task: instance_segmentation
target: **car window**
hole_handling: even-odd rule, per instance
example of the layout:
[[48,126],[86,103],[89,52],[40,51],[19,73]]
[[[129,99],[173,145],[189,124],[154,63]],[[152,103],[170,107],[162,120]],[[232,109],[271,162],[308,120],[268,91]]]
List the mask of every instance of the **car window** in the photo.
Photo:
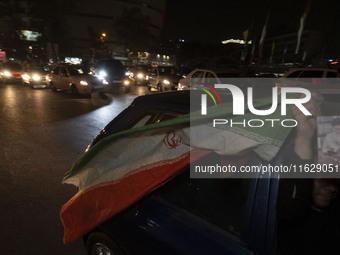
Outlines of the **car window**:
[[200,71],[198,71],[194,73],[191,78],[203,78],[204,74],[204,72]]
[[300,71],[297,71],[293,72],[291,74],[287,75],[287,78],[296,78],[300,76],[298,75],[302,72]]
[[214,74],[210,72],[207,72],[206,74],[206,78],[216,78]]
[[79,67],[80,68],[70,67],[69,70],[70,75],[80,75],[84,74],[84,70],[83,69]]
[[157,121],[157,123],[163,121],[169,120],[180,116],[184,114],[172,112],[161,112],[157,117],[155,121],[154,120],[155,124]]
[[237,72],[231,73],[223,72],[225,73],[217,73],[217,75],[219,78],[223,78],[236,77],[240,77],[240,73],[235,73]]
[[61,75],[67,75],[67,71],[65,67],[61,67]]
[[42,66],[32,66],[28,69],[31,69],[28,71],[33,72],[43,72],[48,73],[49,71],[50,70],[46,67]]
[[140,120],[134,123],[136,124],[133,124],[132,128],[140,127],[145,125],[151,120],[152,116],[151,114],[147,114],[147,115],[140,119],[138,119]]
[[244,211],[245,206],[250,185],[250,181],[247,179],[234,179],[230,178],[220,179],[190,179],[190,170],[188,169],[157,191],[156,195],[179,207],[216,225],[234,235],[239,236],[241,235]]
[[155,68],[151,69],[150,73],[152,76],[156,76],[157,74],[157,70],[158,69]]
[[111,59],[109,60],[102,60],[97,63],[96,68],[97,71],[104,70],[108,73],[110,74],[118,72],[119,73],[124,72],[125,74],[125,70],[126,70],[122,63],[118,60],[115,60]]
[[171,67],[161,67],[163,68],[159,68],[159,73],[163,75],[178,75],[179,73],[178,69]]
[[156,123],[172,119],[177,117],[183,115],[183,114],[175,112],[168,112],[153,110],[155,111],[148,111],[140,115],[139,115],[132,119],[125,129],[129,129],[135,127],[149,124]]
[[5,62],[4,64],[4,68],[7,68],[13,70],[21,70],[22,68],[20,64],[15,62]]
[[61,67],[56,67],[53,71],[54,74],[59,74],[60,70]]
[[323,73],[323,71],[313,70],[304,70],[306,71],[302,71],[302,73],[299,78],[322,78],[323,76],[324,71]]

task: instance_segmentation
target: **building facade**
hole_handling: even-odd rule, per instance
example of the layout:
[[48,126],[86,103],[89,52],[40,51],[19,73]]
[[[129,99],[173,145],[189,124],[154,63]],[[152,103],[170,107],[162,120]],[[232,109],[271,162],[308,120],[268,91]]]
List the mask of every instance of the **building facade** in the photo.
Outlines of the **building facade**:
[[51,60],[55,61],[62,60],[66,57],[92,58],[111,57],[125,61],[132,60],[138,61],[150,55],[157,54],[166,6],[166,0],[99,0],[95,2],[88,0],[81,0],[72,2],[65,0],[52,0],[47,3],[41,0],[30,1],[24,0],[10,0],[0,3],[0,50],[6,50],[12,56],[16,51],[15,58],[19,59],[36,57],[42,60]]

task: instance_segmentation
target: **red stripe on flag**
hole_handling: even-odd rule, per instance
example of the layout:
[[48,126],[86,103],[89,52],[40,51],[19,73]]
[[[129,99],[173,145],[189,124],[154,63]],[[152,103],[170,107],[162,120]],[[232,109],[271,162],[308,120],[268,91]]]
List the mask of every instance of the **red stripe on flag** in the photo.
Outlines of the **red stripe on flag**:
[[[104,183],[83,192],[78,193],[62,207],[60,216],[64,226],[64,243],[68,243],[76,240],[90,231],[102,223],[128,207],[159,187],[163,185],[187,166],[190,160],[189,152],[181,156],[171,160],[167,160],[146,166],[144,166],[131,172],[125,177],[116,181]],[[191,161],[210,153],[212,151],[195,149],[192,153]]]

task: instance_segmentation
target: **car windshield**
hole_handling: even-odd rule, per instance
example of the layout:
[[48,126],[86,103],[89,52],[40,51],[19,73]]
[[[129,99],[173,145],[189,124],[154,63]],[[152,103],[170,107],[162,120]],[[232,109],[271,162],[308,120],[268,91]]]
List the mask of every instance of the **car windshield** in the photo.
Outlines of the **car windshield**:
[[113,60],[107,60],[99,61],[96,67],[97,70],[104,70],[109,73],[116,71],[125,71],[125,69],[123,65],[120,61],[111,59]]
[[225,78],[234,77],[238,77],[241,75],[238,73],[234,73],[230,72],[232,73],[224,72],[220,72],[216,73],[219,78]]
[[19,63],[11,62],[7,62],[3,64],[4,68],[14,70],[21,70],[22,68],[20,64]]
[[48,67],[42,66],[31,66],[30,68],[30,72],[35,72],[44,73],[48,73],[50,71]]
[[163,75],[174,75],[178,76],[180,73],[178,69],[177,68],[169,67],[160,67],[159,69],[159,73]]
[[147,66],[137,66],[133,69],[136,71],[146,71],[150,68]]
[[78,67],[70,67],[69,70],[70,75],[81,75],[85,74],[84,70],[82,69],[84,68]]

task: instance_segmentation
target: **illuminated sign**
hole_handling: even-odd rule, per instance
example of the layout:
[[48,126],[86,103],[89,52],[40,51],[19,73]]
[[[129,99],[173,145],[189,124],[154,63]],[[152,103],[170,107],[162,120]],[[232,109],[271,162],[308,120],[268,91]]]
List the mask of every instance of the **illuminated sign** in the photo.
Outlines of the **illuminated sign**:
[[0,61],[5,61],[6,59],[6,52],[4,51],[0,51]]
[[[228,39],[230,40],[226,40],[222,41],[222,44],[234,43],[237,44],[243,44],[247,43],[243,40],[237,39]],[[251,40],[246,42],[249,44],[252,44],[252,41]]]
[[39,37],[43,34],[40,33],[28,30],[19,30],[18,32],[21,40],[32,41],[37,41],[38,37]]
[[69,57],[65,57],[65,63],[74,64],[74,65],[81,64],[82,60],[81,58]]

